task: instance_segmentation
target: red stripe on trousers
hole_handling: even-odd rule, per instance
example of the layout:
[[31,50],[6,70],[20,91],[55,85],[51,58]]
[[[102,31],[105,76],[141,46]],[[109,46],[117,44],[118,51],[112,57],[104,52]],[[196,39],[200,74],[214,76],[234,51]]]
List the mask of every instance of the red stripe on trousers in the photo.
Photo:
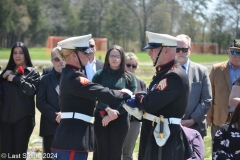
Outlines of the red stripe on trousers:
[[74,160],[75,151],[71,151],[70,154],[69,160]]

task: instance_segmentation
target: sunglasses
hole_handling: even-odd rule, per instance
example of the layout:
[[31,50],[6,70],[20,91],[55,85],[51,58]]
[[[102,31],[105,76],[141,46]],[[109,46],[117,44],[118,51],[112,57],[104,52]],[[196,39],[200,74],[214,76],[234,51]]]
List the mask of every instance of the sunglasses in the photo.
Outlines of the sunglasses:
[[55,60],[53,61],[58,62],[61,60],[57,57],[51,60]]
[[184,53],[188,52],[189,48],[176,48],[176,52],[179,53],[181,51]]
[[230,51],[232,55],[236,56],[236,55],[240,56],[240,52],[232,51]]
[[135,65],[127,64],[126,65],[128,68],[133,67],[131,68],[135,69],[138,67]]
[[94,48],[96,46],[91,44],[89,46],[90,48]]

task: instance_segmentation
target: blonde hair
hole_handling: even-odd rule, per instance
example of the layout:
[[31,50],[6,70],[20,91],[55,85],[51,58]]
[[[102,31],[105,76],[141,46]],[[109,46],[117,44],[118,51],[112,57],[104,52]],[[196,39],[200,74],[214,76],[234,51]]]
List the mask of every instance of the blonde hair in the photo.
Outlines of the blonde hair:
[[67,57],[73,52],[75,52],[75,50],[73,49],[61,49],[61,50],[57,47],[53,49],[54,51],[61,60],[66,61]]
[[188,47],[192,48],[191,47],[191,39],[188,35],[182,34],[179,35],[175,37],[180,38],[186,38],[188,41]]
[[125,58],[126,62],[128,60],[135,60],[138,66],[138,58],[134,53],[130,52],[129,52],[125,54]]

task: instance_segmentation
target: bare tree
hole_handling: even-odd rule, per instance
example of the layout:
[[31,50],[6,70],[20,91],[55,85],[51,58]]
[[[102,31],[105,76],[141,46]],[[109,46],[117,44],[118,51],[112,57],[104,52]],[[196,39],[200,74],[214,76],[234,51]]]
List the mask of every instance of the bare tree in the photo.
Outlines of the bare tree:
[[225,11],[224,12],[228,18],[230,24],[234,27],[235,33],[235,37],[239,37],[240,35],[239,29],[240,11],[240,1],[238,0],[224,0],[224,2],[226,5]]
[[126,0],[122,0],[131,11],[132,11],[135,16],[136,17],[139,28],[139,32],[141,43],[141,50],[146,44],[146,36],[145,31],[147,30],[147,26],[149,18],[156,10],[155,10],[158,5],[161,1],[162,0],[132,0],[130,1]]

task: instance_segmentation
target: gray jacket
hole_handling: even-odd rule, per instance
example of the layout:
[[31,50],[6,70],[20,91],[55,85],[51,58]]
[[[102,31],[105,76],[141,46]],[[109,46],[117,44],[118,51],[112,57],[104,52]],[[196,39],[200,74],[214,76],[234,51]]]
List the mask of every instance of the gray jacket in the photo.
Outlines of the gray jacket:
[[188,75],[190,91],[188,103],[185,113],[184,120],[193,118],[196,123],[189,128],[191,128],[196,130],[200,133],[202,137],[206,136],[207,133],[206,128],[206,121],[205,116],[210,107],[212,99],[212,96],[211,85],[207,68],[199,64],[189,61],[189,69]]

